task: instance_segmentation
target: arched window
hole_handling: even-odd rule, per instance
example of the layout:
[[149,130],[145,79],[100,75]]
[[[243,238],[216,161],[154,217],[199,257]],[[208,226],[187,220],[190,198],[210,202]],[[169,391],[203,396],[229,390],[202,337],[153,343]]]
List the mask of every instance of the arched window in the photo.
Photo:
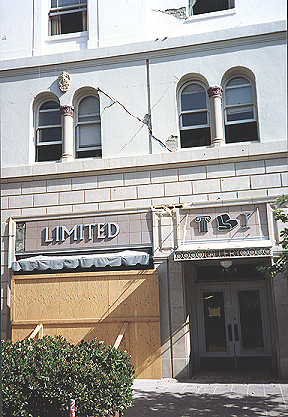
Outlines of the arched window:
[[87,96],[82,98],[77,107],[76,118],[77,116],[76,127],[76,158],[95,157],[102,157],[101,142],[101,129],[100,110],[100,106],[99,99],[94,96]]
[[203,86],[197,83],[190,83],[185,85],[180,91],[180,139],[182,148],[204,146],[211,145],[211,138],[209,120],[209,116],[206,91]]
[[39,108],[37,115],[36,142],[36,161],[49,161],[60,160],[62,153],[62,133],[61,120],[60,107],[58,102],[53,100],[49,100],[44,102]]
[[251,83],[247,78],[241,77],[232,78],[226,85],[224,91],[225,125],[225,137],[226,143],[230,143],[250,141],[258,141],[256,105],[255,102],[255,95]]

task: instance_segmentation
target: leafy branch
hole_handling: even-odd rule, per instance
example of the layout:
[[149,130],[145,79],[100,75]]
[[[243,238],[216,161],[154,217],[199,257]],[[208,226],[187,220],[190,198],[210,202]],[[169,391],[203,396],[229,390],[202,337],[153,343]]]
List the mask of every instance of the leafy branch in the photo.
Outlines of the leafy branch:
[[[280,238],[279,245],[281,245],[283,252],[278,256],[274,257],[272,265],[262,266],[257,267],[257,270],[264,274],[273,278],[279,273],[282,277],[288,278],[288,228],[284,227],[280,232],[279,236]],[[273,211],[274,219],[283,223],[288,223],[288,214],[282,208],[287,207],[288,203],[288,196],[282,196],[276,200],[275,206]]]

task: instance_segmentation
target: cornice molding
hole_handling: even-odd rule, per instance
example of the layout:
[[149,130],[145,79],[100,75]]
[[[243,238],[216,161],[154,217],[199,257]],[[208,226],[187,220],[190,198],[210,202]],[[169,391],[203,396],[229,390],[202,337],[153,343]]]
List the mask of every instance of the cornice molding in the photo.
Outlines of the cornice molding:
[[[0,69],[0,79],[13,77],[38,76],[53,72],[58,72],[64,69],[66,71],[74,71],[87,69],[99,66],[111,65],[116,64],[116,65],[138,61],[144,61],[147,59],[155,59],[183,55],[187,54],[192,55],[197,53],[229,49],[230,50],[234,48],[249,46],[250,48],[261,43],[275,43],[281,41],[286,42],[287,36],[287,32],[282,30],[281,31],[238,37],[230,37],[226,39],[206,42],[202,42],[194,44],[167,46],[161,45],[161,49],[154,44],[156,43],[148,42],[149,50],[147,46],[147,42],[143,42],[145,49],[143,47],[142,43],[139,43],[139,49],[143,48],[143,50],[127,52],[128,53],[116,53],[112,55],[100,56],[93,58],[82,57],[80,60],[67,59],[60,62],[47,64],[38,64],[16,68]],[[31,60],[43,59],[43,56],[32,58],[25,58],[24,61]],[[45,55],[45,61],[49,60],[53,61],[53,56]],[[94,50],[87,50],[87,54],[90,52],[92,56]],[[63,57],[71,55],[63,53]],[[104,51],[110,48],[103,48]],[[21,60],[11,60],[19,62]]]
[[2,183],[9,182],[29,181],[39,179],[74,177],[96,175],[106,175],[114,173],[131,172],[135,171],[136,166],[138,171],[159,170],[171,168],[194,166],[200,166],[204,164],[209,164],[216,165],[231,162],[240,162],[281,158],[287,158],[287,145],[285,141],[281,142],[273,142],[274,151],[272,148],[272,142],[263,144],[259,143],[253,144],[244,144],[240,146],[225,146],[217,148],[210,148],[198,149],[192,148],[188,150],[170,153],[154,154],[148,155],[106,159],[88,160],[77,160],[69,162],[36,163],[28,166],[6,167],[1,169],[1,174]]

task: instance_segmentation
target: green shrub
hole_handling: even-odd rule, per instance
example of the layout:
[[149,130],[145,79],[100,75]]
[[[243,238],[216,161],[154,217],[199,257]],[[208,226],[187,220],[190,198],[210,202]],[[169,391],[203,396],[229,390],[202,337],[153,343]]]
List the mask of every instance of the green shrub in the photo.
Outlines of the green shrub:
[[3,416],[46,417],[60,417],[69,416],[69,407],[70,399],[74,398],[76,402],[76,416],[106,416],[131,406],[132,396],[132,387],[134,372],[129,356],[123,352],[95,341],[89,342],[83,342],[78,346],[74,346],[60,336],[53,337],[47,336],[42,339],[36,340],[24,340],[13,344],[11,341],[2,342],[2,396]]

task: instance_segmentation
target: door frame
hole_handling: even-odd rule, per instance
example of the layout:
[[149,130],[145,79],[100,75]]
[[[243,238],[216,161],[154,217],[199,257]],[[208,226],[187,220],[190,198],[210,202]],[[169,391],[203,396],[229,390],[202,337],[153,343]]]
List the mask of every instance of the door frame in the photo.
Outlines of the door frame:
[[[196,313],[198,340],[198,347],[199,357],[204,358],[230,357],[235,359],[239,357],[259,357],[272,356],[273,351],[270,319],[268,297],[268,289],[265,281],[245,281],[223,282],[214,282],[196,283]],[[243,352],[241,349],[241,330],[238,298],[237,291],[240,290],[259,290],[260,300],[263,337],[263,341],[264,347],[263,352]],[[229,305],[225,309],[225,325],[227,345],[227,352],[206,352],[205,329],[202,296],[203,291],[223,291],[224,299],[224,305],[227,300],[227,293],[231,301],[231,310],[228,312]],[[228,331],[228,324],[238,324],[239,341],[235,341],[234,326],[232,326],[232,342],[229,342]],[[235,322],[233,317],[236,317]]]

